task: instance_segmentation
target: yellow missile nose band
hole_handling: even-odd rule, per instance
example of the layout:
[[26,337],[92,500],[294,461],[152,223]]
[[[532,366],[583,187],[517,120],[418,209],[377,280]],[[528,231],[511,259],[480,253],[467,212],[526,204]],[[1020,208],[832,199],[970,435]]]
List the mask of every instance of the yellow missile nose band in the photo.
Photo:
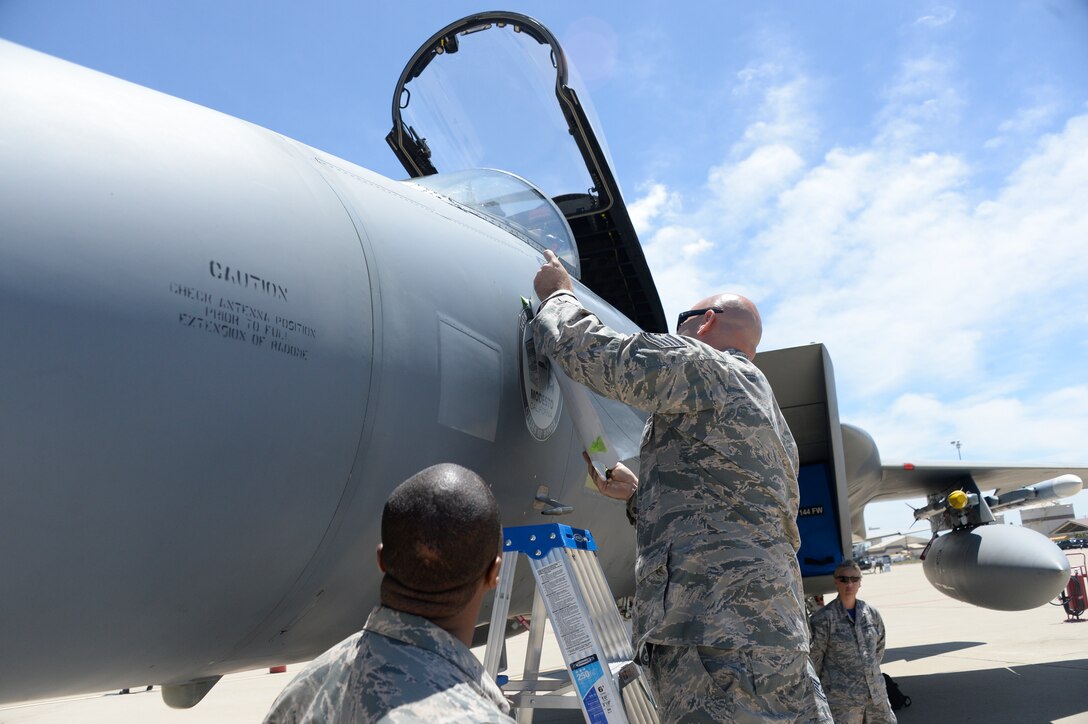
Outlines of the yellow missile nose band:
[[957,510],[962,510],[968,503],[968,495],[962,491],[957,490],[949,494],[948,498],[948,502],[951,507]]

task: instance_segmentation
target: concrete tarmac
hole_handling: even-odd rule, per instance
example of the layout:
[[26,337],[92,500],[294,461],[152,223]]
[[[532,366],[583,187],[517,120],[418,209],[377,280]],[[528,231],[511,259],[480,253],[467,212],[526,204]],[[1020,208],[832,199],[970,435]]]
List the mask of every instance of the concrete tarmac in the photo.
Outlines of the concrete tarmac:
[[[912,700],[911,706],[896,713],[902,724],[1004,724],[1088,724],[1088,621],[1068,624],[1062,608],[1048,605],[1024,612],[996,612],[973,607],[947,598],[928,585],[919,563],[894,565],[889,574],[865,574],[859,596],[882,612],[888,632],[887,649],[883,668]],[[0,706],[0,724],[136,723],[145,724],[221,724],[260,721],[279,692],[304,665],[289,665],[287,674],[269,674],[267,670],[227,675],[199,705],[189,710],[171,710],[162,703],[159,689],[144,693],[143,682],[133,682],[133,693],[121,696],[115,692]],[[526,635],[508,640],[512,679],[521,669]],[[579,711],[537,711],[535,722],[581,722]],[[554,640],[546,646],[542,665],[545,669],[563,666]]]

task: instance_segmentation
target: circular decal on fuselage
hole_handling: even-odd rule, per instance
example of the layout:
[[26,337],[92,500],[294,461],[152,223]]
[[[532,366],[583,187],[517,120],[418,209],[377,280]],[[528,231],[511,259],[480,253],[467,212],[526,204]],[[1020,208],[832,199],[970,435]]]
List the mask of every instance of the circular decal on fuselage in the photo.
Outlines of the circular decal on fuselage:
[[519,321],[519,366],[526,424],[529,431],[534,438],[541,441],[548,439],[554,432],[558,425],[562,408],[562,394],[550,361],[546,356],[537,354],[534,338],[528,323],[528,311],[523,309]]

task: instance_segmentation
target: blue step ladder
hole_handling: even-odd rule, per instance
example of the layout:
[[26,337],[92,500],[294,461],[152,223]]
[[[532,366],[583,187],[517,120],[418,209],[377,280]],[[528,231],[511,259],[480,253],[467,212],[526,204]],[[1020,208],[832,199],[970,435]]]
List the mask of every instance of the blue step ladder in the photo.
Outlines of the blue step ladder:
[[[502,687],[517,708],[518,722],[531,722],[534,708],[580,708],[590,724],[655,724],[659,721],[654,703],[640,667],[635,663],[631,641],[597,558],[597,547],[590,531],[559,524],[504,528],[503,535],[503,560],[492,613],[484,665],[490,677],[496,678],[504,640],[517,561],[524,554],[532,569],[535,588],[523,678],[518,682],[508,682]],[[550,621],[561,650],[569,681],[541,680],[538,673],[546,618]],[[565,694],[576,688],[577,698]]]

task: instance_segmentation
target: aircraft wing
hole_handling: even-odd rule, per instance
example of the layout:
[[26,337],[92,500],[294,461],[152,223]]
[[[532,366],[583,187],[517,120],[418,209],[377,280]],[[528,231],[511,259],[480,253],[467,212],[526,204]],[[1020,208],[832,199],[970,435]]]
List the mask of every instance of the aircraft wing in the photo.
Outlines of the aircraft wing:
[[996,498],[988,502],[992,510],[1032,507],[1076,494],[1082,488],[1082,481],[1088,479],[1088,467],[1080,466],[954,461],[888,464],[881,460],[875,441],[867,432],[855,426],[843,423],[840,428],[845,455],[849,504],[851,512],[851,527],[855,536],[863,539],[865,531],[863,511],[866,504],[876,501],[938,496],[958,488],[969,487],[972,480],[981,492],[996,490]]
[[880,487],[871,500],[908,498],[940,493],[954,487],[967,477],[973,478],[981,490],[995,490],[999,493],[1032,485],[1064,475],[1075,475],[1083,480],[1088,479],[1088,468],[1069,466],[1047,466],[1031,464],[985,463],[961,461],[949,462],[938,462],[889,464],[883,465]]
[[[1088,474],[1087,466],[976,463],[969,461],[888,464],[882,460],[876,443],[864,429],[839,421],[835,396],[835,383],[829,355],[820,344],[759,353],[756,360],[774,389],[776,397],[798,446],[800,509],[798,524],[803,544],[799,554],[807,593],[825,592],[831,584],[829,571],[805,570],[805,562],[816,559],[805,547],[850,529],[858,541],[865,539],[864,506],[877,500],[925,497],[927,503],[915,511],[915,520],[928,522],[932,531],[948,531],[933,540],[924,564],[932,586],[953,598],[994,610],[1025,610],[1045,603],[1056,596],[1069,579],[1069,562],[1059,548],[1037,531],[1017,526],[993,525],[995,513],[1059,501],[1079,493]],[[832,481],[835,495],[821,499],[807,497],[821,488],[820,480]],[[846,555],[851,547],[843,534],[840,555]]]

